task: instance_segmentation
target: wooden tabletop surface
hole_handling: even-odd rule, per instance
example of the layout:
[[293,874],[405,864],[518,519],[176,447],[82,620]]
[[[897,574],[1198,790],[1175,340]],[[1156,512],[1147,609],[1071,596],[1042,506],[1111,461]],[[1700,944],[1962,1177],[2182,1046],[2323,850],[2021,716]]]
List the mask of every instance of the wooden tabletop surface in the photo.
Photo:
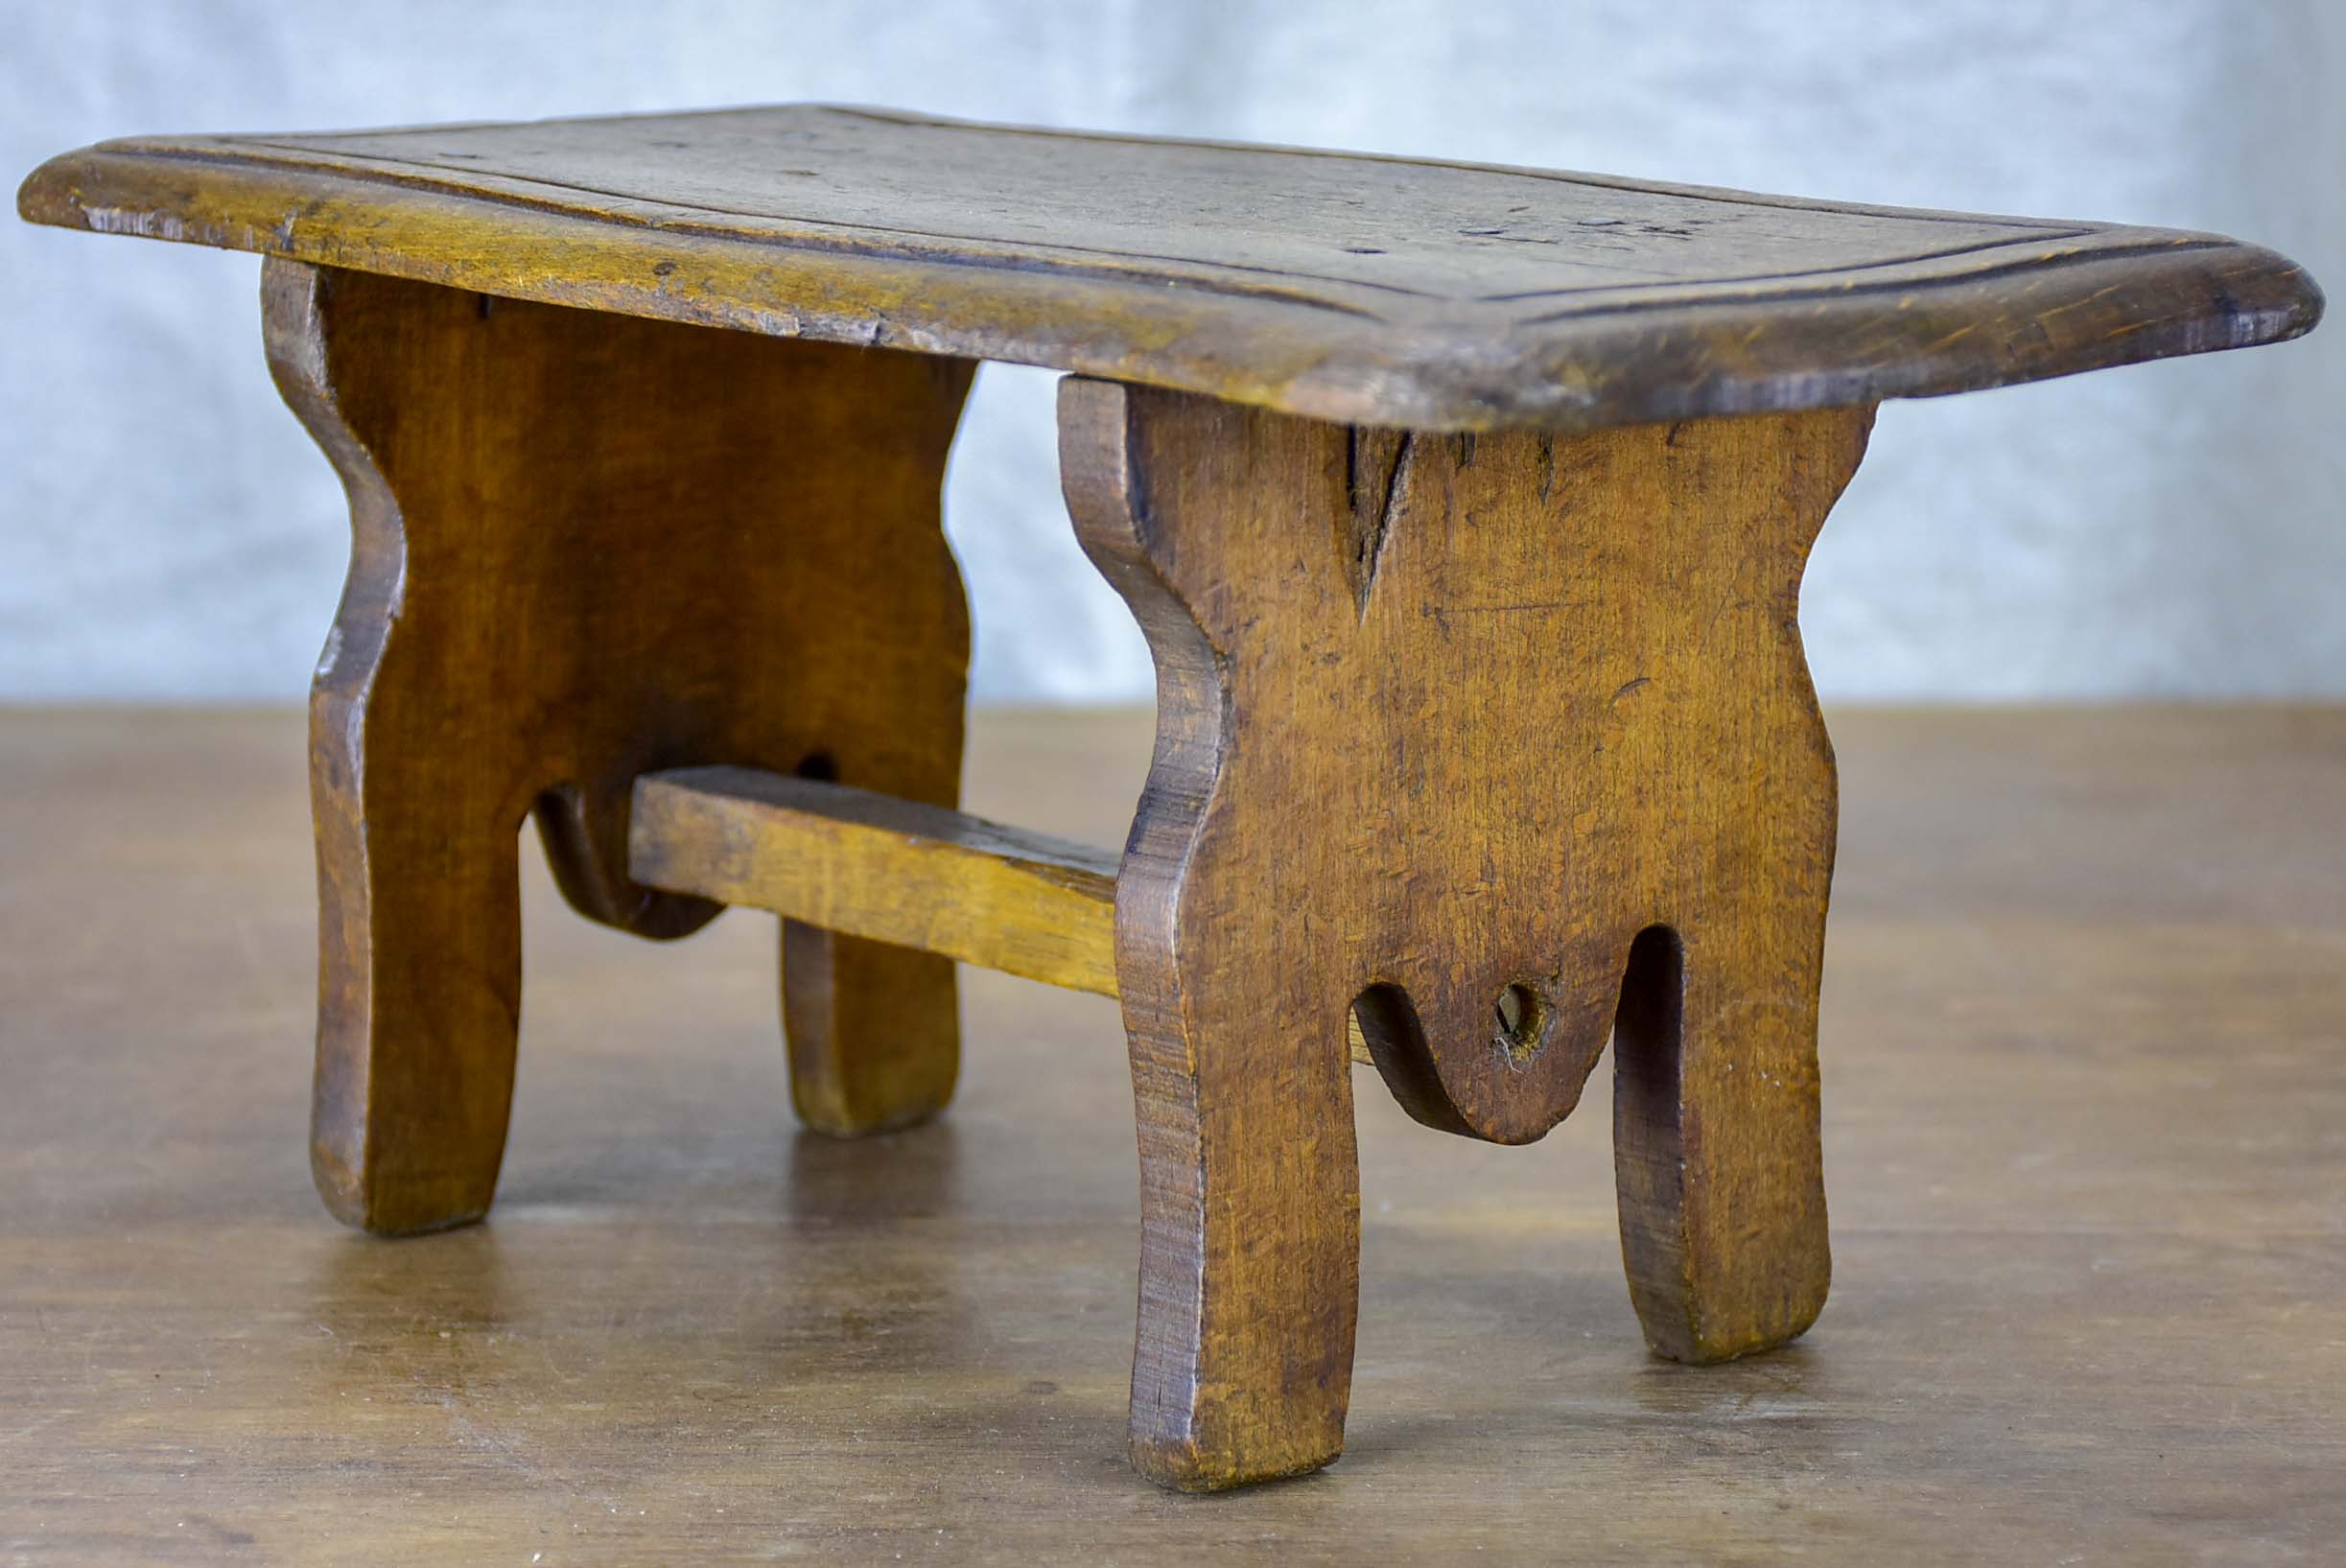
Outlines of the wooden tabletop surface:
[[2128,225],[1897,209],[1560,172],[955,122],[883,110],[800,105],[710,112],[302,135],[151,137],[112,142],[53,159],[24,184],[19,209],[33,221],[238,248],[523,297],[757,331],[1023,363],[1195,391],[1344,422],[1433,429],[1576,428],[1949,392],[2296,336],[2319,318],[2320,292],[2286,258],[2220,236]]
[[[1365,1249],[1358,1373],[1348,1454],[1320,1476],[1218,1499],[1169,1496],[1130,1473],[1120,1453],[1138,1241],[1132,1113],[1114,1004],[972,971],[964,1093],[944,1122],[852,1146],[792,1132],[774,1021],[770,923],[738,914],[684,946],[651,947],[573,919],[529,872],[528,986],[514,1132],[498,1208],[484,1228],[402,1242],[367,1241],[325,1218],[304,1167],[314,921],[299,718],[289,714],[12,714],[0,732],[0,1562],[28,1563],[1392,1562],[2260,1564],[2334,1562],[2346,1511],[2346,710],[1837,715],[1845,810],[1821,1041],[1836,1281],[1822,1320],[1792,1349],[1705,1370],[1649,1359],[1624,1296],[1603,1101],[1530,1150],[1483,1146],[1419,1130],[1360,1075]],[[972,808],[1113,842],[1144,769],[1145,720],[977,715]]]

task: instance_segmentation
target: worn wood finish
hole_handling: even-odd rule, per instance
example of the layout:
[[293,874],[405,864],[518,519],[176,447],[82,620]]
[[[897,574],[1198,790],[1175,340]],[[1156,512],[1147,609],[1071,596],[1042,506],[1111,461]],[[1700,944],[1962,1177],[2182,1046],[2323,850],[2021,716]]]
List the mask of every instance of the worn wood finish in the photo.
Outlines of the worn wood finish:
[[[638,782],[631,826],[631,875],[644,885],[724,903],[772,911],[809,930],[828,930],[935,953],[1032,980],[1109,996],[1117,995],[1113,926],[1118,856],[1111,852],[950,810],[835,784],[727,766],[649,774]],[[1347,1024],[1350,1054],[1361,1065],[1373,1061],[1356,1018]]]
[[1143,1167],[1143,1291],[1133,1408],[1137,1463],[1172,1486],[1214,1488],[1323,1464],[1339,1451],[1351,1356],[1357,1201],[1343,1019],[1355,1005],[1383,1077],[1418,1120],[1503,1143],[1536,1139],[1570,1112],[1619,1015],[1622,1064],[1615,1121],[1624,1254],[1649,1343],[1673,1359],[1713,1362],[1783,1342],[1809,1326],[1828,1278],[1814,1041],[1835,819],[1834,767],[1797,639],[1797,585],[1810,542],[1863,455],[1870,410],[1627,428],[1585,435],[1386,436],[1175,394],[1076,380],[1062,389],[1063,468],[1080,539],[1147,630],[1160,670],[1158,750],[1117,887],[1117,970],[1134,1061]]
[[[1823,1024],[1837,1277],[1812,1335],[1780,1352],[1699,1370],[1650,1359],[1623,1299],[1605,1125],[1584,1115],[1528,1150],[1427,1135],[1376,1092],[1359,1098],[1364,1279],[1354,1409],[1343,1462],[1299,1483],[1191,1500],[1142,1484],[1120,1462],[1135,1280],[1131,1099],[1113,1002],[976,971],[966,974],[967,1068],[952,1114],[897,1136],[850,1144],[777,1129],[768,922],[734,918],[660,948],[567,917],[527,841],[523,883],[532,991],[504,1188],[490,1224],[390,1246],[361,1244],[317,1214],[295,1140],[314,951],[298,717],[279,713],[0,714],[0,1553],[46,1568],[201,1564],[640,1568],[645,1562],[1039,1565],[1719,1563],[1923,1568],[2063,1562],[2121,1568],[2327,1563],[2346,1531],[2346,710],[1832,712],[1844,797]],[[1103,842],[1121,831],[1148,763],[1150,716],[978,713],[970,732],[967,805]]]
[[1193,391],[1330,420],[1422,429],[1577,428],[1947,392],[2291,337],[2318,319],[2319,291],[2286,258],[2217,236],[2141,227],[1902,210],[1542,171],[947,122],[882,110],[793,105],[717,112],[314,135],[152,138],[111,142],[52,160],[24,183],[18,209],[33,221],[226,246],[546,301],[776,334],[1013,361]]
[[323,915],[315,1171],[336,1212],[374,1230],[432,1229],[480,1216],[496,1182],[512,1083],[520,978],[515,835],[533,811],[563,891],[586,914],[644,936],[682,935],[716,910],[630,878],[630,794],[641,774],[713,765],[819,781],[728,784],[729,803],[646,786],[664,821],[635,846],[668,883],[781,908],[791,1080],[802,1117],[830,1132],[881,1131],[927,1116],[953,1088],[955,954],[1104,990],[1104,867],[1078,848],[983,842],[954,803],[968,622],[935,514],[943,458],[974,358],[1062,367],[1064,477],[1081,540],[1147,629],[1161,672],[1158,754],[1114,884],[1113,979],[1129,1031],[1142,1169],[1140,1317],[1130,1401],[1134,1462],[1166,1486],[1208,1490],[1321,1467],[1340,1451],[1354,1358],[1360,1213],[1347,1021],[1411,1116],[1497,1143],[1535,1140],[1569,1112],[1608,1037],[1613,1042],[1620,1243],[1648,1345],[1680,1362],[1726,1360],[1800,1334],[1827,1287],[1815,1030],[1836,797],[1795,620],[1806,548],[1858,461],[1875,403],[2294,337],[2319,317],[2319,291],[2285,258],[2209,234],[1821,203],[1546,172],[1021,129],[807,106],[648,118],[106,144],[45,164],[18,193],[29,219],[264,252],[271,363],[352,493],[355,565],[316,688],[313,761]]
[[1058,986],[1113,996],[1115,990],[1112,927],[1116,860],[1110,853],[948,809],[845,786],[729,767],[710,767],[651,774],[637,782],[632,825],[632,875],[645,885],[775,912],[817,927],[930,952]]
[[[338,1217],[377,1231],[428,1229],[478,1218],[491,1202],[504,1135],[521,989],[515,834],[534,811],[563,892],[581,913],[644,936],[676,936],[706,923],[719,906],[652,892],[626,875],[626,820],[633,779],[649,769],[714,761],[823,771],[918,800],[950,805],[957,796],[968,629],[960,581],[937,524],[942,466],[970,373],[960,362],[795,343],[510,301],[380,276],[271,262],[264,288],[270,359],[285,395],[339,470],[352,500],[353,571],[315,683],[313,769],[322,914],[314,1158],[318,1186]],[[786,978],[798,1105],[816,1126],[851,1133],[915,1120],[945,1103],[955,1074],[951,966],[941,959],[824,938],[793,948]]]

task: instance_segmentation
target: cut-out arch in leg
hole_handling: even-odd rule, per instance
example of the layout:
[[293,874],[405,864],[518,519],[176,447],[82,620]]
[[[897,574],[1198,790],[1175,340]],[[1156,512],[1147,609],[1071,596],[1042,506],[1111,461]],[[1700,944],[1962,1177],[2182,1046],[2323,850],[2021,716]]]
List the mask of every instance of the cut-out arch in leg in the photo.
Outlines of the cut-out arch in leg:
[[[972,368],[964,362],[782,339],[492,298],[414,282],[270,260],[263,274],[267,343],[280,387],[345,481],[355,532],[351,576],[313,690],[312,739],[323,935],[313,1161],[328,1206],[350,1224],[391,1233],[478,1219],[489,1205],[502,1157],[520,994],[515,833],[534,811],[561,891],[581,913],[646,937],[681,936],[716,915],[716,905],[642,889],[625,875],[628,793],[641,772],[705,762],[790,771],[819,754],[845,782],[936,805],[957,801],[968,646],[967,604],[938,518],[943,466]],[[954,1083],[953,969],[946,959],[841,939],[793,947],[784,977],[797,1100],[822,1131],[852,1134],[901,1125],[940,1109]]]

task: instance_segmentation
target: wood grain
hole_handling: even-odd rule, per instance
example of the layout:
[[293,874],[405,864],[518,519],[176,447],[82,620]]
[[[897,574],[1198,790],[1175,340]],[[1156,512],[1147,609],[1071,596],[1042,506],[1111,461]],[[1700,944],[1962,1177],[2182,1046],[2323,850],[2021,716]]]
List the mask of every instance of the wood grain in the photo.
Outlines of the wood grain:
[[[672,770],[638,780],[631,828],[631,875],[645,886],[778,914],[802,925],[908,948],[1041,982],[1108,996],[1117,995],[1113,926],[1118,856],[1114,853],[951,810],[816,781],[721,767]],[[1357,1019],[1347,1025],[1351,1058],[1367,1065],[1372,1059]]]
[[[300,717],[288,712],[0,712],[0,1542],[39,1568],[138,1563],[613,1568],[648,1562],[1080,1564],[1790,1563],[1852,1568],[2060,1562],[2142,1568],[2326,1562],[2346,1533],[2346,709],[2160,709],[1830,713],[1844,802],[1822,1035],[1836,1258],[1833,1299],[1812,1333],[1777,1353],[1695,1369],[1650,1358],[1624,1299],[1604,1120],[1577,1117],[1530,1149],[1427,1135],[1377,1092],[1359,1097],[1364,1299],[1346,1456],[1311,1478],[1199,1501],[1141,1483],[1120,1458],[1136,1280],[1132,1099],[1114,1002],[976,971],[966,974],[966,1068],[951,1114],[892,1137],[844,1143],[778,1126],[769,924],[737,917],[658,948],[570,917],[526,839],[522,885],[531,989],[504,1186],[489,1224],[384,1246],[348,1236],[317,1211],[298,1139],[316,957]],[[1150,715],[978,712],[971,725],[966,805],[1100,842],[1121,831],[1149,763]]]
[[[504,1135],[521,990],[515,834],[534,812],[562,889],[578,911],[643,936],[675,937],[708,921],[719,906],[646,890],[626,876],[626,818],[634,777],[659,767],[722,761],[786,770],[807,766],[946,806],[957,793],[969,625],[959,578],[937,524],[942,466],[971,369],[958,362],[797,343],[508,301],[391,278],[271,262],[263,290],[270,362],[286,397],[340,473],[352,504],[353,570],[314,686],[314,769],[321,908],[318,1048],[313,1146],[317,1184],[338,1217],[377,1231],[409,1231],[468,1222],[489,1206]],[[792,947],[784,979],[797,1101],[808,1120],[840,1133],[902,1124],[942,1106],[954,1079],[953,974],[947,961],[813,935]]]
[[1811,540],[1863,455],[1870,410],[1626,428],[1584,435],[1376,436],[1178,394],[1073,380],[1062,389],[1063,468],[1080,540],[1141,621],[1159,665],[1159,748],[1118,878],[1116,964],[1133,1053],[1143,1166],[1143,1294],[1134,1406],[1136,1463],[1171,1486],[1214,1488],[1324,1463],[1339,1451],[1354,1325],[1356,1191],[1343,1020],[1354,1007],[1388,1087],[1425,1124],[1506,1143],[1536,1139],[1567,1114],[1620,1017],[1623,1069],[1615,1112],[1622,1229],[1633,1298],[1654,1348],[1679,1361],[1724,1360],[1800,1334],[1822,1304],[1828,1274],[1815,1054],[1818,987],[1836,820],[1833,765],[1795,628],[1798,580]]
[[312,705],[322,963],[312,1156],[330,1207],[372,1230],[427,1230],[480,1217],[497,1182],[512,1086],[521,975],[515,833],[534,812],[561,889],[583,913],[645,937],[683,935],[716,911],[629,878],[629,795],[644,773],[715,764],[740,769],[727,812],[669,821],[636,848],[698,854],[677,884],[754,894],[787,914],[781,943],[794,1099],[820,1130],[880,1132],[925,1118],[954,1086],[954,954],[1102,989],[1103,869],[1077,846],[981,843],[955,799],[968,620],[934,510],[946,448],[976,357],[1083,371],[1063,388],[1063,470],[1080,538],[1149,633],[1160,674],[1158,751],[1114,886],[1114,978],[1129,1035],[1140,1146],[1142,1254],[1130,1449],[1151,1480],[1200,1491],[1317,1469],[1341,1452],[1353,1368],[1361,1220],[1347,1022],[1411,1116],[1496,1143],[1535,1140],[1566,1115],[1611,1039],[1620,1239],[1647,1344],[1675,1361],[1718,1362],[1806,1330],[1827,1288],[1816,1036],[1836,785],[1795,630],[1799,570],[1880,401],[2295,337],[2319,317],[2319,291],[2283,257],[2207,234],[1848,206],[1543,172],[1038,131],[805,107],[543,125],[111,143],[46,164],[18,195],[29,219],[263,251],[271,365],[352,494],[354,568]]
[[1114,995],[1113,923],[1116,857],[1106,852],[958,812],[850,787],[728,767],[671,770],[638,780],[632,824],[632,875],[647,885],[775,912],[824,929],[934,953],[1045,983],[1103,995]]
[[1892,209],[1556,172],[970,124],[868,109],[792,105],[718,112],[313,135],[150,138],[105,143],[46,163],[18,193],[31,221],[239,248],[508,295],[758,332],[1023,363],[1189,391],[1341,422],[1434,430],[1570,429],[1941,393],[2297,336],[2319,318],[2320,292],[2286,258],[2217,236],[2145,227]]

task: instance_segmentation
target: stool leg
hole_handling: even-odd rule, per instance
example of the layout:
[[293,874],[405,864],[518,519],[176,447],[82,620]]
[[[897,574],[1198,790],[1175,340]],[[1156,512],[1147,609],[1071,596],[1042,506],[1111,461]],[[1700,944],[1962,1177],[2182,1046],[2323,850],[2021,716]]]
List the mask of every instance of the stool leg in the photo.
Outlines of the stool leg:
[[[349,1223],[387,1233],[459,1225],[486,1210],[503,1151],[520,990],[515,833],[534,813],[560,890],[581,914],[649,938],[680,937],[716,916],[717,905],[643,889],[625,872],[631,782],[651,769],[711,762],[812,772],[941,806],[957,800],[969,626],[959,577],[938,526],[942,467],[971,370],[957,362],[771,339],[504,300],[397,279],[270,261],[264,270],[264,324],[279,387],[340,474],[352,502],[352,574],[313,690],[313,776],[321,894],[321,979],[313,1163],[330,1209]],[[827,1132],[872,1131],[933,1112],[950,1093],[957,1055],[949,961],[845,941],[796,952],[784,977],[798,1101]]]
[[[1180,937],[1188,900],[1144,871],[1117,946],[1133,1062],[1140,1151],[1142,1227],[1141,1303],[1132,1383],[1131,1459],[1143,1476],[1182,1490],[1213,1490],[1320,1468],[1340,1455],[1350,1386],[1357,1295],[1359,1198],[1343,1001],[1310,1009],[1286,990],[1277,950],[1227,943],[1209,958],[1195,958],[1197,928]],[[1173,916],[1160,926],[1145,918],[1146,901]],[[1128,857],[1127,876],[1146,864]]]
[[1674,1361],[1707,1365],[1782,1344],[1806,1331],[1824,1304],[1830,1278],[1816,1034],[1824,909],[1821,896],[1808,907],[1754,911],[1742,924],[1724,918],[1691,927],[1683,941],[1658,928],[1641,937],[1630,962],[1615,1037],[1615,1158],[1622,1244],[1632,1301],[1651,1349]]
[[1324,989],[1307,924],[1286,922],[1265,838],[1215,831],[1208,805],[1228,779],[1217,661],[1184,593],[1162,574],[1121,386],[1069,380],[1061,398],[1063,476],[1080,542],[1141,620],[1159,664],[1157,755],[1119,873],[1115,921],[1117,970],[1135,1081],[1141,1173],[1142,1261],[1131,1412],[1131,1462],[1148,1479],[1185,1491],[1215,1490],[1320,1468],[1340,1455],[1349,1392],[1356,1311],[1359,1206],[1346,1014],[1350,995]]
[[944,1107],[950,1097],[957,1076],[957,996],[951,961],[786,920],[782,923],[784,1015],[795,1112],[809,1129],[841,1137],[882,1133],[919,1122]]
[[1070,380],[1061,396],[1063,473],[1079,539],[1148,632],[1159,671],[1159,745],[1118,879],[1117,966],[1138,1099],[1144,1244],[1133,1414],[1135,1462],[1154,1479],[1190,1489],[1234,1485],[1323,1464],[1340,1449],[1354,1318],[1357,1173],[1340,1026],[1350,1004],[1378,1070],[1410,1114],[1435,1128],[1505,1143],[1532,1142],[1570,1112],[1617,1025],[1620,1209],[1634,1300],[1655,1349],[1692,1361],[1733,1356],[1795,1335],[1816,1316],[1828,1275],[1818,1137],[1815,1007],[1834,833],[1834,769],[1797,638],[1796,590],[1811,540],[1862,456],[1871,411],[1857,409],[1560,433],[1460,434],[1349,429],[1160,390]]
[[367,649],[330,646],[312,696],[312,791],[318,854],[321,952],[317,1053],[313,1106],[312,1168],[319,1192],[336,1218],[379,1233],[417,1232],[468,1223],[487,1212],[501,1162],[514,1074],[521,965],[517,835],[527,806],[500,796],[494,774],[450,768],[421,779],[413,761],[437,757],[449,738],[434,717],[462,695],[396,680],[379,703],[346,673],[345,655],[364,665]]

